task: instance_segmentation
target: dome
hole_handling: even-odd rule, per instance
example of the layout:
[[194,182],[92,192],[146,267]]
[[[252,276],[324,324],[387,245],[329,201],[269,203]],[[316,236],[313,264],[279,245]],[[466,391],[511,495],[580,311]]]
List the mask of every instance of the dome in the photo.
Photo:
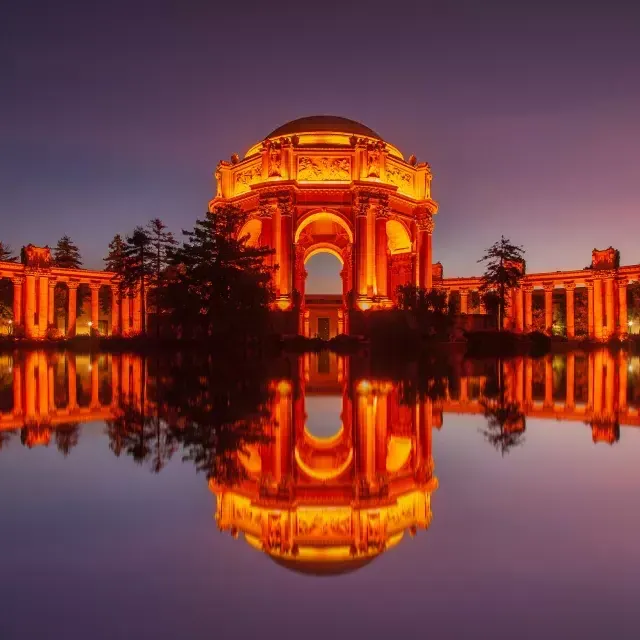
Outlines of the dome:
[[379,134],[368,127],[354,120],[338,116],[324,115],[317,115],[300,118],[286,123],[277,128],[265,137],[270,138],[303,133],[318,132],[336,132],[363,136],[382,140]]

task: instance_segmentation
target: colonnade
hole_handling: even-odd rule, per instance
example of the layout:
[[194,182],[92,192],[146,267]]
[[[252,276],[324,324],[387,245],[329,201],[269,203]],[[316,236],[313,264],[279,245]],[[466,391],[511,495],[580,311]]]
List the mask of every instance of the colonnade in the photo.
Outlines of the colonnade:
[[102,287],[108,287],[110,292],[110,317],[108,323],[110,335],[134,335],[140,333],[142,321],[142,298],[139,291],[131,296],[121,296],[118,285],[114,282],[115,275],[108,272],[52,267],[48,248],[31,247],[32,250],[43,252],[45,258],[34,265],[0,262],[0,278],[7,278],[11,280],[13,289],[13,317],[11,322],[15,333],[22,326],[25,337],[32,339],[45,339],[50,329],[56,329],[55,287],[61,282],[68,290],[66,314],[67,318],[66,337],[72,337],[79,333],[77,309],[78,288],[82,285],[88,285],[90,292],[90,313],[85,333],[99,332],[100,310],[99,294]]
[[[605,341],[614,337],[625,338],[630,330],[627,297],[627,289],[631,281],[640,281],[640,265],[632,265],[613,270],[588,270],[532,274],[525,275],[518,286],[509,292],[507,312],[503,321],[503,327],[518,332],[529,332],[534,330],[533,311],[533,296],[535,290],[544,290],[544,329],[548,334],[554,331],[553,308],[553,296],[556,291],[562,291],[565,297],[566,321],[566,337],[571,339],[576,337],[576,291],[585,290],[587,297],[588,337],[594,340]],[[450,293],[456,290],[460,295],[460,313],[469,314],[469,297],[471,292],[481,290],[482,278],[455,278],[442,280],[434,284]]]

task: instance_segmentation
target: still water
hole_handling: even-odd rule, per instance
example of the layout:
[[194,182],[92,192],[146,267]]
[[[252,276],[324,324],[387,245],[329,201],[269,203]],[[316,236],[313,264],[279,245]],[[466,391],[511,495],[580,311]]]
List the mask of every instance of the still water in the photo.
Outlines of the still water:
[[622,353],[575,353],[538,359],[468,361],[459,357],[389,369],[360,358],[325,354],[283,358],[269,363],[186,356],[82,355],[35,352],[0,357],[0,638],[314,638],[467,637],[639,638],[640,626],[640,358]]

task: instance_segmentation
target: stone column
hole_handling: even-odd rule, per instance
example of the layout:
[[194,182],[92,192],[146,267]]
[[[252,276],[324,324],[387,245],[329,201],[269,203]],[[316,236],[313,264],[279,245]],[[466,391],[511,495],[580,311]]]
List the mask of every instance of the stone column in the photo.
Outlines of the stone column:
[[367,233],[367,217],[366,215],[367,207],[358,207],[356,214],[356,229],[355,248],[356,254],[355,259],[356,269],[355,288],[358,298],[365,298],[367,294],[367,266],[366,255]]
[[533,316],[532,303],[533,285],[529,284],[524,284],[522,288],[524,293],[524,323],[525,331],[530,333],[533,329]]
[[602,281],[600,277],[594,276],[593,298],[594,336],[597,340],[603,340],[603,304],[602,285]]
[[16,277],[12,279],[13,287],[13,319],[14,325],[21,325],[23,321],[22,312],[22,303],[23,277]]
[[524,389],[525,401],[526,406],[529,407],[533,404],[533,362],[531,358],[527,357],[525,361]]
[[616,331],[615,312],[614,283],[613,275],[608,275],[605,280],[605,290],[606,312],[606,332],[604,336],[607,340],[613,337]]
[[514,319],[515,320],[514,329],[518,332],[522,333],[524,330],[524,294],[522,286],[518,286],[513,293],[514,304],[515,308]]
[[290,206],[285,206],[280,208],[281,240],[280,284],[280,296],[289,300],[291,293],[292,270],[292,254],[293,246],[292,223],[292,212]]
[[25,317],[24,315],[25,333],[26,337],[31,338],[36,338],[35,317],[37,304],[36,297],[36,282],[34,272],[26,273],[25,280]]
[[13,413],[14,417],[22,415],[23,409],[23,403],[22,401],[23,397],[22,390],[23,368],[21,363],[14,362],[13,371]]
[[133,333],[137,335],[141,333],[142,327],[142,305],[141,292],[138,287],[135,292],[134,296],[132,300],[133,312],[133,323]]
[[67,312],[68,322],[67,333],[68,337],[72,337],[76,335],[77,313],[77,292],[79,284],[80,283],[71,281],[67,283],[68,291],[68,308]]
[[598,351],[594,354],[593,363],[593,410],[596,417],[601,415],[603,411],[604,373],[604,357],[602,351]]
[[111,404],[112,408],[116,409],[120,407],[121,390],[120,383],[120,376],[121,356],[117,355],[111,355],[111,381],[112,399]]
[[49,280],[48,303],[48,326],[55,325],[56,318],[55,307],[55,288],[56,284],[55,280],[51,279]]
[[38,333],[41,338],[46,337],[47,328],[48,310],[49,278],[41,274],[38,279],[39,296],[38,315]]
[[567,282],[564,284],[566,297],[566,334],[568,339],[575,338],[575,304],[574,306],[575,299],[574,297],[576,284],[572,282]]
[[418,232],[418,259],[419,271],[418,273],[419,279],[418,285],[430,290],[432,287],[432,234],[435,226],[431,214],[427,215],[416,220]]
[[593,281],[589,281],[585,283],[587,289],[588,301],[588,334],[590,339],[595,339],[594,310],[594,286]]
[[550,333],[552,332],[553,328],[553,292],[555,287],[554,283],[544,283],[545,301],[545,330]]
[[627,337],[629,331],[628,322],[627,288],[629,280],[625,278],[622,278],[617,280],[618,288],[618,336],[623,339]]
[[118,286],[112,285],[111,288],[111,335],[120,335],[120,294]]
[[131,297],[126,291],[122,296],[120,301],[121,311],[121,329],[122,335],[129,335],[131,328]]
[[460,314],[468,314],[468,299],[469,293],[468,289],[460,289]]
[[99,297],[100,285],[96,283],[90,283],[91,301],[91,329],[96,332],[100,331],[99,330]]
[[380,206],[376,209],[375,232],[375,251],[376,279],[377,295],[387,299],[388,296],[388,285],[387,281],[388,273],[388,243],[386,227],[388,214],[384,207]]
[[386,474],[387,446],[388,414],[387,394],[381,391],[377,396],[374,406],[375,414],[374,418],[375,422],[375,466],[376,474],[382,475]]

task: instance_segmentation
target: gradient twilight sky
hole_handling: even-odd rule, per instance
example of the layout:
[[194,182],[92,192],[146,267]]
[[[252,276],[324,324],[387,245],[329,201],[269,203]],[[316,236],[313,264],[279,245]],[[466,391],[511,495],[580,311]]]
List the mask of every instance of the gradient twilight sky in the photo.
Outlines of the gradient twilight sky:
[[[629,0],[596,3],[456,1],[280,3],[276,2],[112,1],[107,2],[22,0],[7,3],[0,26],[0,239],[17,249],[28,242],[53,245],[66,232],[78,243],[87,266],[100,268],[111,236],[159,216],[177,233],[202,215],[213,192],[213,171],[218,160],[243,152],[281,123],[309,114],[337,114],[364,122],[402,150],[432,164],[434,196],[440,204],[434,239],[434,259],[443,261],[447,277],[479,274],[482,251],[503,233],[526,248],[529,271],[584,268],[594,247],[615,246],[621,250],[623,264],[640,262],[640,198],[640,7]],[[337,273],[321,266],[316,278]]]

